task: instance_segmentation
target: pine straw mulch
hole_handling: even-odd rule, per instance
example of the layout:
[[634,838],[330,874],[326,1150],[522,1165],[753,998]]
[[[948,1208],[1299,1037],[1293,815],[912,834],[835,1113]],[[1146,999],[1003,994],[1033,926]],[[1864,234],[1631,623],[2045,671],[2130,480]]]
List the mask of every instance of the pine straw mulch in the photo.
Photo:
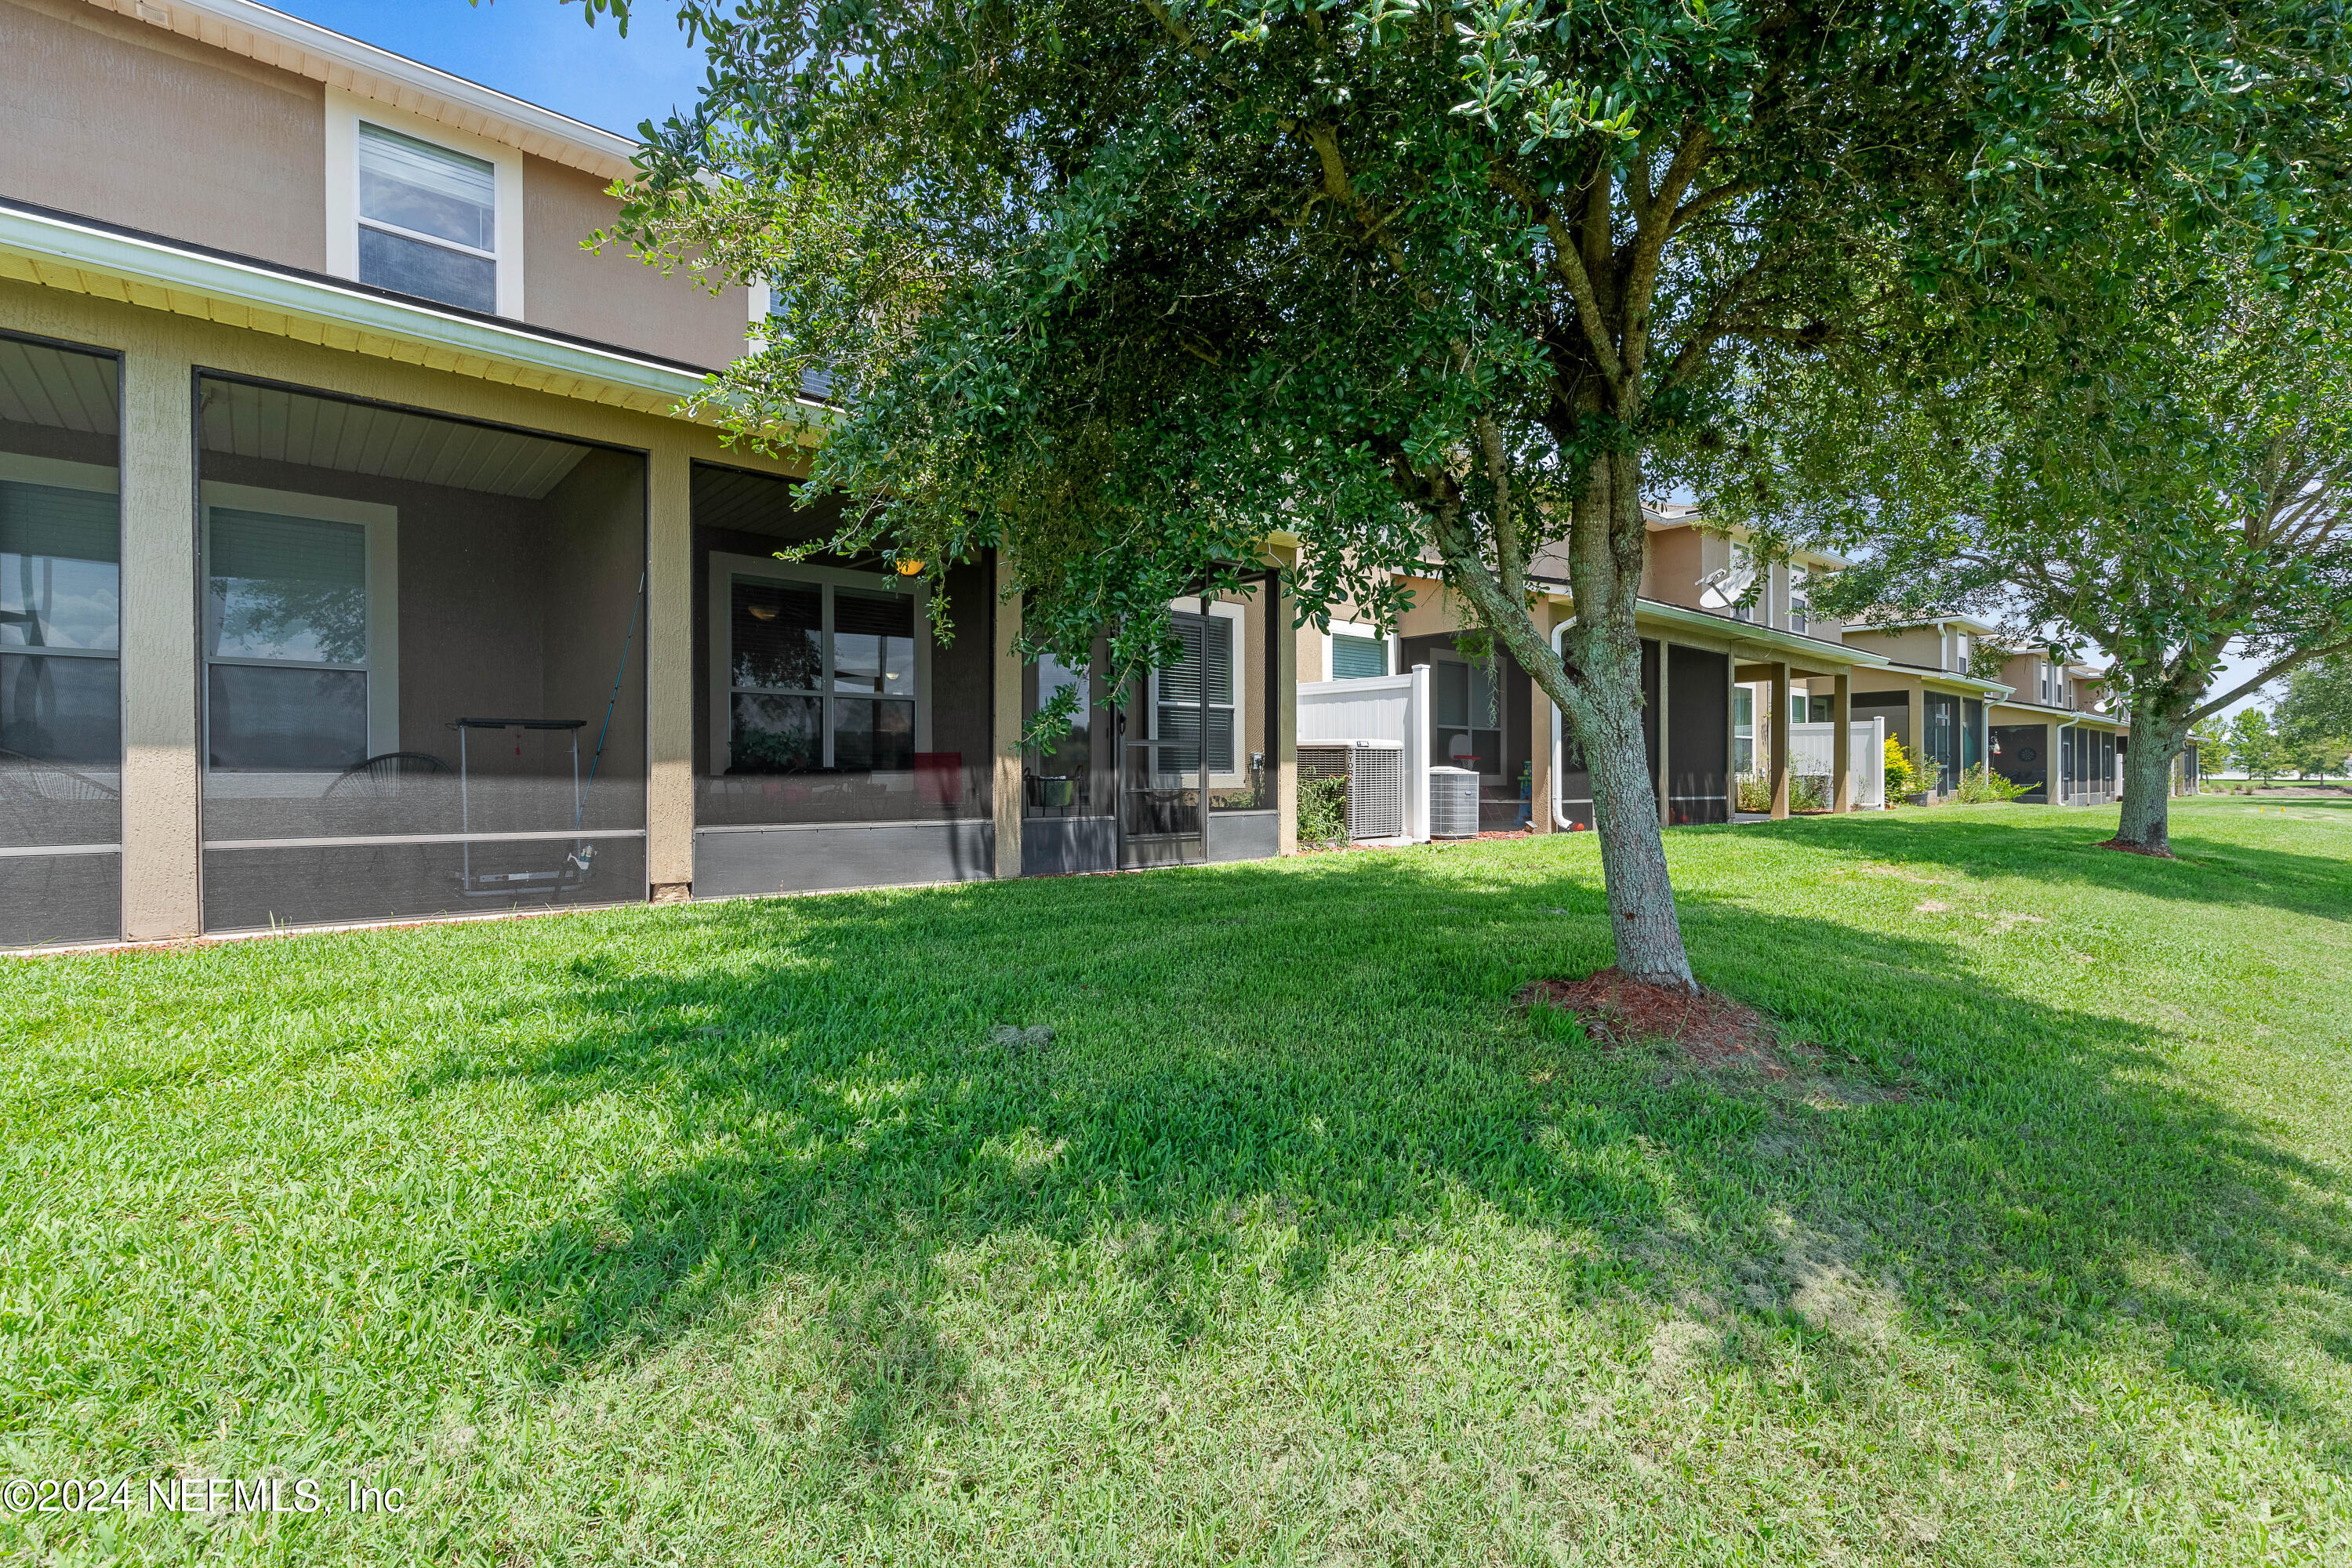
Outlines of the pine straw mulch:
[[1613,966],[1578,981],[1549,979],[1532,982],[1514,996],[1522,1011],[1539,1003],[1574,1015],[1595,1044],[1664,1043],[1690,1065],[1704,1068],[1745,1068],[1774,1079],[1789,1078],[1791,1069],[1780,1050],[1773,1028],[1758,1010],[1711,991],[1686,994],[1633,981]]

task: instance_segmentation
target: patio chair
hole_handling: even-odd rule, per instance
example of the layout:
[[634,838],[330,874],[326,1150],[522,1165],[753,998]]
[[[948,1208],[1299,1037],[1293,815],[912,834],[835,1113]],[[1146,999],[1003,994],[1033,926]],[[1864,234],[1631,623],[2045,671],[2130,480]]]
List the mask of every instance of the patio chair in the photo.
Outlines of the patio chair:
[[111,840],[119,829],[110,808],[120,801],[118,789],[56,762],[0,749],[0,842],[17,847]]
[[428,752],[396,751],[376,754],[343,771],[326,789],[326,799],[382,799],[395,796],[404,776],[446,774],[452,771],[444,760]]

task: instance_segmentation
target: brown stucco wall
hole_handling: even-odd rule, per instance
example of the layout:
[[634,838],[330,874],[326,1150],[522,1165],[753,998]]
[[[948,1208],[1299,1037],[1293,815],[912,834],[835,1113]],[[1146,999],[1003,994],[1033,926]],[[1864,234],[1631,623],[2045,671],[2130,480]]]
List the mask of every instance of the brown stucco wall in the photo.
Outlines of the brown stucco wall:
[[5,89],[0,91],[0,195],[316,271],[325,267],[323,90],[318,84],[71,0],[0,0],[0,59],[5,62]]
[[617,206],[596,176],[531,156],[525,159],[525,314],[535,324],[715,369],[730,363],[746,351],[747,290],[732,286],[713,296],[685,273],[667,276],[636,259],[623,243],[609,244],[597,255],[582,249],[582,241],[614,220]]
[[1640,592],[1641,596],[1687,607],[1700,608],[1696,585],[1701,574],[1701,534],[1697,529],[1688,526],[1651,531],[1647,537],[1647,552]]

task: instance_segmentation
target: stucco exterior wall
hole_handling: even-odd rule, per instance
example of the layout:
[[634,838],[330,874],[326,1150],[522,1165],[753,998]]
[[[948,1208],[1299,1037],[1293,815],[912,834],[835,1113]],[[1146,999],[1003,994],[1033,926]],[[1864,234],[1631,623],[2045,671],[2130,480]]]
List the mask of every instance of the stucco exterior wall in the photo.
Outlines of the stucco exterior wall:
[[0,0],[0,60],[5,60],[6,86],[0,93],[0,195],[289,266],[320,271],[325,265],[323,90],[319,84],[72,0]]
[[684,273],[667,276],[635,258],[624,244],[611,244],[595,255],[581,247],[585,237],[613,222],[617,209],[604,183],[588,174],[535,157],[524,160],[526,315],[534,324],[714,369],[729,364],[746,352],[747,290],[732,286],[714,296]]
[[1843,639],[1851,647],[1902,663],[1931,668],[1941,668],[1942,641],[1938,631],[1931,626],[1885,630],[1849,629]]
[[1650,531],[1640,595],[1643,597],[1693,608],[1699,608],[1697,584],[1702,573],[1702,535],[1699,530],[1687,526]]

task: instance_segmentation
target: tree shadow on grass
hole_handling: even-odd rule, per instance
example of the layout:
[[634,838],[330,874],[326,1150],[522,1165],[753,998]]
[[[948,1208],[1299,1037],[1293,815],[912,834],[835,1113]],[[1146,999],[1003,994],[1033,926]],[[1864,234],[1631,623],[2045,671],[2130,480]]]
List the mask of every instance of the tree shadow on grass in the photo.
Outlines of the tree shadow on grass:
[[[597,1216],[552,1228],[503,1267],[496,1287],[555,1351],[549,1376],[660,1344],[783,1268],[869,1293],[917,1258],[995,1237],[1106,1248],[1138,1284],[1139,1310],[1178,1345],[1214,1330],[1241,1227],[1268,1219],[1297,1227],[1271,1290],[1320,1290],[1332,1256],[1370,1242],[1411,1249],[1481,1209],[1560,1237],[1564,1291],[1709,1300],[1781,1326],[1810,1268],[1888,1283],[1916,1329],[1997,1363],[2042,1345],[2168,1334],[2176,1365],[2221,1396],[2309,1433],[2339,1468],[2352,1468],[2338,1417],[2260,1370],[2285,1293],[2321,1298],[2337,1332],[2352,1330],[2341,1175],[2301,1160],[2170,1069],[2162,1039],[2142,1026],[2000,990],[1949,946],[1686,898],[1695,961],[1709,980],[1773,1001],[1812,1066],[1791,1084],[1696,1075],[1645,1051],[1603,1053],[1530,1029],[1507,1005],[1519,984],[1607,962],[1597,888],[1483,860],[1336,856],[1328,870],[1261,868],[707,907],[679,913],[655,970],[614,948],[567,966],[576,1016],[562,1044],[501,1056],[452,1052],[416,1092],[488,1078],[528,1084],[546,1110],[614,1093],[664,1107],[671,1136],[652,1173],[608,1191]],[[957,1365],[911,1317],[884,1326],[913,1369],[869,1379],[885,1403],[959,1387]],[[1051,1044],[995,1043],[996,1025],[1051,1026]]]
[[1937,810],[1810,818],[1706,830],[1837,847],[1910,863],[1940,865],[1975,876],[2021,876],[2045,881],[2083,884],[2137,895],[2221,906],[2263,906],[2336,921],[2352,920],[2352,860],[2339,855],[2308,855],[2255,847],[2200,833],[2194,818],[2175,818],[2170,836],[2177,858],[2169,861],[2101,847],[2115,831],[2112,814],[2061,808],[2054,817],[2021,816],[2051,808],[2019,806],[1995,816],[1940,817]]

